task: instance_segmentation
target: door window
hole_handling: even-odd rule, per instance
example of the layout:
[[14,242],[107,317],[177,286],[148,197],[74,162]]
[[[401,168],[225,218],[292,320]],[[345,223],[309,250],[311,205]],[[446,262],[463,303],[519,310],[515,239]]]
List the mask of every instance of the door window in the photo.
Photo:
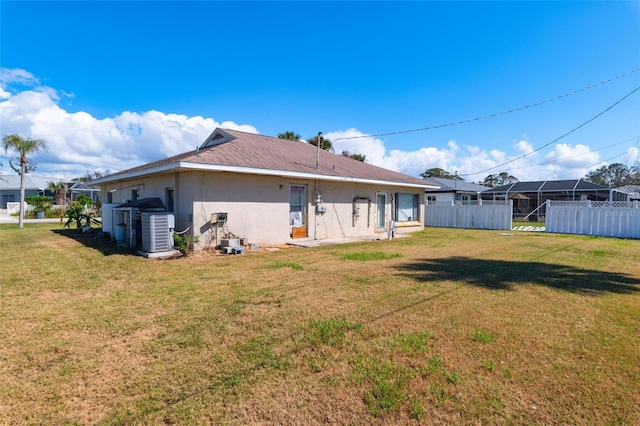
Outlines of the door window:
[[306,210],[307,206],[306,197],[306,186],[302,185],[290,185],[290,225],[294,227],[304,227],[306,224]]

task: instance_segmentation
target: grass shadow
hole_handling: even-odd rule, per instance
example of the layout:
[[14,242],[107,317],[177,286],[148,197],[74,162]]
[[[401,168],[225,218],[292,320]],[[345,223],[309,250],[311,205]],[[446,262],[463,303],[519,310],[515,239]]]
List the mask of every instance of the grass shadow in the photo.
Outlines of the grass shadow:
[[73,228],[64,228],[62,229],[53,229],[51,230],[54,234],[72,239],[82,244],[87,247],[97,250],[106,256],[115,255],[135,255],[135,252],[126,247],[119,247],[109,239],[103,239],[99,238],[98,230],[94,229],[93,231],[84,233],[79,229]]
[[573,293],[596,295],[608,293],[630,294],[640,291],[640,277],[621,273],[592,270],[563,265],[535,262],[522,262],[498,260],[490,260],[456,256],[440,259],[424,259],[398,266],[403,271],[401,275],[425,282],[442,281],[462,282],[467,284],[494,290],[513,290],[516,285],[540,285],[558,289]]

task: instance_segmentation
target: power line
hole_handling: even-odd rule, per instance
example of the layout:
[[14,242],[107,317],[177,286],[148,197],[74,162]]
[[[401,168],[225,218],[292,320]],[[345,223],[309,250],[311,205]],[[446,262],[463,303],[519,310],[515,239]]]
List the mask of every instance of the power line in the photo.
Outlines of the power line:
[[[590,154],[598,150],[602,150],[628,142],[634,139],[640,140],[640,136],[636,136],[608,145],[597,148],[593,151],[590,151],[568,156],[549,161],[545,161],[538,163],[531,164],[527,164],[517,167],[511,167],[505,170],[507,171],[518,170],[530,167],[549,165],[557,164],[565,160]],[[615,155],[618,156],[625,155],[623,154]]]
[[[626,165],[630,160],[632,156],[633,150],[630,150],[629,152],[629,156],[628,156],[626,161],[625,162]],[[637,148],[640,141],[640,136],[636,141],[635,146],[634,144],[634,149]],[[640,158],[640,156],[637,156],[636,159],[635,163],[639,162],[638,161],[638,158]]]
[[585,87],[551,98],[523,106],[503,111],[458,121],[419,128],[367,135],[363,135],[346,137],[341,137],[333,140],[333,142],[340,140],[346,140],[370,137],[377,137],[401,134],[424,131],[440,128],[463,124],[490,118],[515,112],[534,107],[586,91],[591,89],[627,76],[636,72],[640,71],[640,67],[627,72]]
[[640,90],[640,85],[633,90],[627,94],[610,106],[590,119],[581,124],[568,132],[562,135],[548,143],[543,145],[536,149],[496,166],[482,170],[472,173],[462,174],[459,176],[467,176],[479,174],[499,168],[525,157],[530,155],[543,149],[585,126],[607,112],[637,91]]

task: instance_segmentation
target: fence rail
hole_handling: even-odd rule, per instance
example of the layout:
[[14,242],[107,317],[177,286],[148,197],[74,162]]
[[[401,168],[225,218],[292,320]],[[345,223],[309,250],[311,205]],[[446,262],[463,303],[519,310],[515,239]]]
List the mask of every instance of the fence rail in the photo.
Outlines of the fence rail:
[[480,205],[485,206],[501,206],[505,207],[510,205],[510,201],[500,200],[474,200],[464,201],[450,200],[448,201],[431,201],[427,202],[427,205],[432,206],[476,206]]
[[582,201],[557,201],[547,200],[548,206],[559,207],[574,207],[572,208],[580,207],[603,208],[639,208],[638,200],[630,201],[592,201],[588,200]]

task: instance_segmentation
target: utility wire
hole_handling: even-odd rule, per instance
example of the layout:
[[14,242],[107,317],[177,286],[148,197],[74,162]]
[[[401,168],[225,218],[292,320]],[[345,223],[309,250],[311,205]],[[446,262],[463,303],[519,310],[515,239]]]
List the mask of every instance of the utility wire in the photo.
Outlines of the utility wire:
[[[629,157],[628,155],[626,162],[625,160],[625,164],[629,163],[635,148],[637,148],[640,141],[640,136],[636,141],[636,142],[633,149],[629,151]],[[636,160],[635,163],[639,162],[638,161],[638,158],[640,158],[640,156],[636,156]]]
[[[590,154],[598,150],[602,150],[628,142],[634,139],[638,139],[640,142],[640,136],[626,139],[622,141],[618,142],[598,148],[594,151],[585,152],[559,158],[555,160],[545,161],[538,163],[531,164],[527,164],[517,167],[510,167],[504,171],[510,171],[524,169],[530,167],[549,165],[557,164],[565,160]],[[615,155],[618,156],[625,155],[623,154]],[[602,161],[607,161],[606,159]]]
[[607,112],[637,91],[640,90],[640,85],[633,90],[627,94],[610,106],[590,119],[571,130],[548,143],[543,145],[536,149],[496,166],[475,172],[473,173],[461,174],[458,176],[467,176],[479,174],[499,168],[525,157],[530,155],[543,149],[585,126]]
[[515,112],[534,107],[557,100],[579,93],[583,92],[618,79],[625,77],[633,73],[640,71],[640,68],[637,68],[603,81],[551,98],[523,106],[514,108],[507,110],[463,120],[420,128],[397,131],[382,133],[367,135],[363,135],[346,137],[342,137],[332,140],[332,142],[343,140],[357,139],[362,138],[387,136],[401,134],[424,131],[440,128],[463,124],[490,118]]

